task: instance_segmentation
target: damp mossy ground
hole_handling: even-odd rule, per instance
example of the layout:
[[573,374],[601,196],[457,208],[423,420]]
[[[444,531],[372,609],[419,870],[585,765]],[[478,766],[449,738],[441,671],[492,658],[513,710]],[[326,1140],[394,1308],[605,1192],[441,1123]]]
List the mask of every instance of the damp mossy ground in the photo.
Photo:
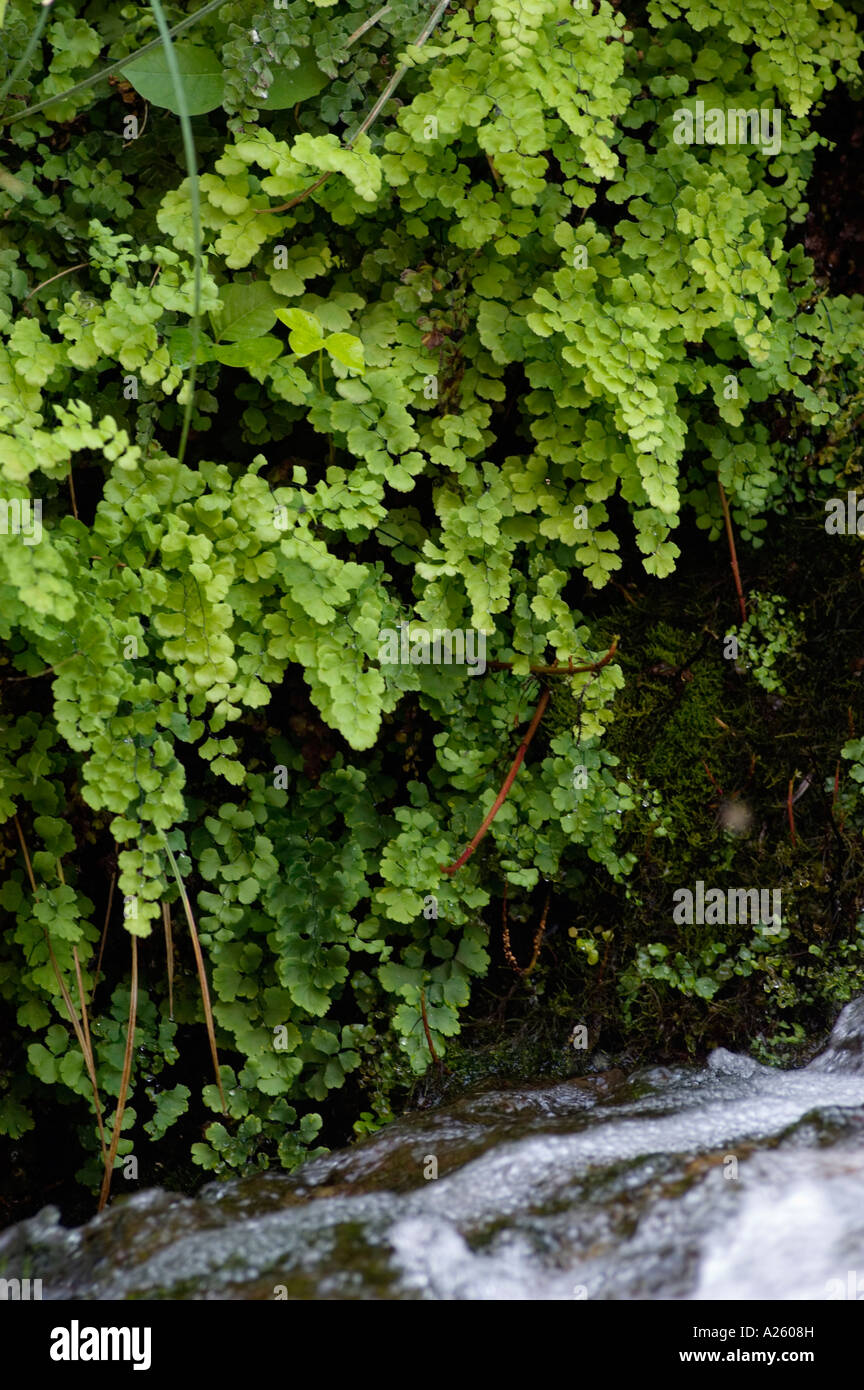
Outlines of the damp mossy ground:
[[[598,648],[619,635],[618,660],[626,677],[603,743],[620,760],[618,772],[638,793],[619,823],[621,853],[635,854],[634,870],[619,884],[589,861],[507,904],[511,938],[517,958],[527,962],[545,894],[552,892],[547,931],[536,967],[527,978],[514,974],[500,948],[500,902],[488,909],[494,969],[477,993],[473,1020],[448,1056],[449,1076],[442,1089],[487,1078],[567,1075],[613,1059],[684,1060],[719,1045],[749,1052],[761,1061],[786,1064],[806,1059],[823,1039],[841,1006],[864,989],[864,862],[862,799],[840,749],[863,732],[864,585],[854,537],[828,537],[817,514],[774,523],[759,551],[748,551],[743,566],[751,613],[757,593],[782,602],[790,640],[771,668],[763,663],[770,630],[733,656],[727,637],[741,625],[723,541],[705,546],[703,563],[666,581],[633,586],[604,615],[596,640]],[[708,887],[781,890],[781,931],[766,931],[751,922],[708,924],[673,922],[673,893],[701,881]],[[538,745],[572,720],[572,693],[557,681]],[[590,935],[598,946],[593,965],[573,938]],[[574,1051],[568,1040],[580,1023],[585,1029],[585,1049]],[[759,665],[775,673],[766,690],[757,678]]]

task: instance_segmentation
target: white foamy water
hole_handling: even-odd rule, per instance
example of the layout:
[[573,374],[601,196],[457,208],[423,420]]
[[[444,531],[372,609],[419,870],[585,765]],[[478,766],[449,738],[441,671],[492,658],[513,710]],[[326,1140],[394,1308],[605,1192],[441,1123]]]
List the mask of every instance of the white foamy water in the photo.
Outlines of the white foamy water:
[[[123,1200],[79,1230],[63,1230],[52,1207],[0,1236],[0,1275],[42,1277],[45,1298],[367,1298],[453,1300],[816,1300],[864,1294],[864,1000],[844,1009],[825,1051],[806,1068],[782,1072],[719,1048],[703,1067],[649,1068],[630,1078],[612,1072],[597,1080],[488,1090],[398,1122],[362,1144],[316,1161],[289,1178],[271,1173],[208,1188],[195,1200],[152,1191]],[[425,1181],[429,1156],[437,1159],[440,1177]]]

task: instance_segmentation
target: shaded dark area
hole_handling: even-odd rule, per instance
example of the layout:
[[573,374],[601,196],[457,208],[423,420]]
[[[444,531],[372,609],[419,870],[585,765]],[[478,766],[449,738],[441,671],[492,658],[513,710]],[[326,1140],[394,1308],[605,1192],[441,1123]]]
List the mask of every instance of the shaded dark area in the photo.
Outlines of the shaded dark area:
[[864,106],[844,89],[831,95],[813,122],[815,130],[835,144],[833,149],[819,148],[816,153],[815,164],[808,191],[809,210],[804,228],[803,245],[814,261],[814,275],[817,281],[828,286],[832,294],[864,293]]

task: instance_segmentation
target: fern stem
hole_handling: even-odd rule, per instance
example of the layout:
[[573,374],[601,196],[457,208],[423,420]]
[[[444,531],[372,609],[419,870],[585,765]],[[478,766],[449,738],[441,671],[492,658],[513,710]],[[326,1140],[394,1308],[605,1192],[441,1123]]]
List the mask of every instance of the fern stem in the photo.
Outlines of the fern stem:
[[107,1157],[97,1211],[101,1212],[104,1208],[109,1195],[114,1164],[121,1133],[122,1121],[127,1099],[132,1066],[138,994],[138,971],[137,938],[132,934],[131,939],[132,965],[131,972],[129,1010],[122,1076],[115,1114],[111,1143]]
[[718,486],[725,524],[730,555],[730,560],[738,598],[742,624],[746,622],[746,605],[739,571],[733,531],[729,507],[724,488],[718,477]]
[[460,857],[451,866],[441,866],[443,873],[453,874],[467,862],[485,836],[494,819],[501,807],[513,783],[530,744],[540,723],[550,698],[550,691],[544,688],[525,737],[520,745],[506,778],[499,793],[477,832]]
[[[574,666],[570,660],[566,666],[559,663],[552,665],[538,665],[529,667],[529,673],[549,676],[554,675],[570,675],[597,671],[606,665],[616,653],[619,638],[616,636],[606,654],[597,662]],[[514,663],[510,661],[491,660],[486,662],[486,669],[499,670],[507,670],[512,669]]]
[[420,993],[421,1015],[427,1042],[432,1058],[435,1063],[439,1062],[438,1056],[435,1050],[428,1022],[425,1001],[425,991],[421,988]]
[[163,830],[162,834],[166,850],[178,888],[189,930],[195,956],[204,1013],[216,1083],[222,1106],[222,1113],[227,1116],[227,1108],[222,1084],[211,1003],[204,960],[194,916],[184,883],[166,835]]

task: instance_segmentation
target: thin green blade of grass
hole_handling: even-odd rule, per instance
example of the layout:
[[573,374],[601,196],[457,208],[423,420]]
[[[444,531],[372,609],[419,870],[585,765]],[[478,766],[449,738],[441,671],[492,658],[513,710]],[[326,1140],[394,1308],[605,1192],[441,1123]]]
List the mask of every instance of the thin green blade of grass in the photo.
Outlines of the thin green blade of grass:
[[13,69],[9,77],[0,89],[0,105],[4,102],[13,85],[27,66],[41,39],[50,12],[55,0],[42,0],[42,8],[38,19],[31,33],[23,54]]
[[[202,268],[202,237],[196,151],[186,97],[175,54],[171,35],[160,0],[150,0],[150,6],[156,20],[165,52],[165,56],[178,107],[186,166],[190,187],[190,207],[192,216],[194,255],[194,274],[191,358],[187,380],[187,395],[177,461],[180,466],[184,459],[192,418],[200,333],[200,303]],[[166,506],[171,506],[171,498]]]
[[[161,46],[163,41],[161,35],[158,39],[152,40],[126,56],[105,65],[96,72],[63,92],[0,119],[0,127],[17,122],[31,115],[36,114],[59,101],[76,95],[94,86],[111,75]],[[172,27],[169,32],[172,39],[185,32],[199,21],[225,4],[228,0],[210,0],[207,4]],[[345,42],[345,49],[349,48],[365,33],[390,11],[390,5],[385,5],[351,34]],[[8,88],[12,86],[17,76],[16,72],[9,81]]]

